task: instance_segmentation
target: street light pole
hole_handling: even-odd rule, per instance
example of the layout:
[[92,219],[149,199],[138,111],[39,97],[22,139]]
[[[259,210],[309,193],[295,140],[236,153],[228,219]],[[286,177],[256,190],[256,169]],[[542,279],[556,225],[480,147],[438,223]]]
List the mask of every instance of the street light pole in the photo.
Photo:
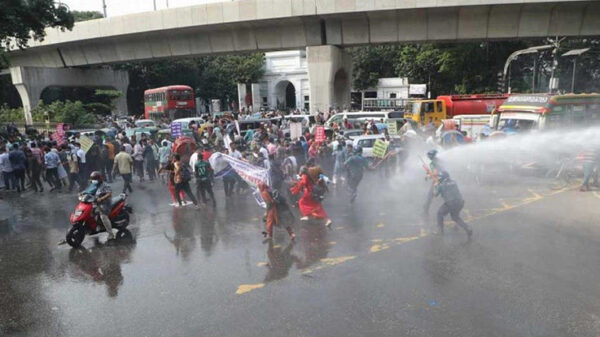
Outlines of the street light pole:
[[574,86],[576,75],[576,63],[577,57],[588,51],[591,48],[585,48],[583,49],[579,49],[571,50],[563,54],[562,57],[569,56],[573,56],[573,62],[572,79],[571,92],[574,93]]
[[153,0],[153,6],[155,12],[157,9],[156,4],[156,0]]
[[534,57],[533,69],[532,82],[532,93],[535,93],[536,74],[537,58],[537,53]]
[[106,7],[105,0],[102,0],[102,6],[103,10],[104,18],[108,18],[107,17]]

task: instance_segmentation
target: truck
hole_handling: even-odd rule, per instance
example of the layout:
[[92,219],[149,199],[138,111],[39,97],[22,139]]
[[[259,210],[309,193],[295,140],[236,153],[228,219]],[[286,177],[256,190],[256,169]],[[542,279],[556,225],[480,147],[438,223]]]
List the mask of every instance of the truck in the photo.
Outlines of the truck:
[[509,95],[507,94],[474,94],[470,95],[446,95],[438,96],[436,99],[411,101],[407,110],[404,115],[405,118],[421,126],[432,123],[437,127],[441,124],[443,120],[450,119],[458,115],[491,115],[498,107],[502,105]]

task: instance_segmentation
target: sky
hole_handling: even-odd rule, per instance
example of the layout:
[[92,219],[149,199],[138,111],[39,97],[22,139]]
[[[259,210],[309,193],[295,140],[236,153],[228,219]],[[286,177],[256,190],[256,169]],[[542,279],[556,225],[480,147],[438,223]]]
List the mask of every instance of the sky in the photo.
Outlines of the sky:
[[[149,11],[153,11],[153,0],[105,0],[108,17],[128,14]],[[86,11],[97,11],[102,13],[102,0],[62,0],[61,2],[68,5],[71,10]],[[156,3],[157,9],[162,9],[167,8],[167,1],[169,8],[190,6],[208,3],[227,1],[232,1],[230,0],[154,0]]]

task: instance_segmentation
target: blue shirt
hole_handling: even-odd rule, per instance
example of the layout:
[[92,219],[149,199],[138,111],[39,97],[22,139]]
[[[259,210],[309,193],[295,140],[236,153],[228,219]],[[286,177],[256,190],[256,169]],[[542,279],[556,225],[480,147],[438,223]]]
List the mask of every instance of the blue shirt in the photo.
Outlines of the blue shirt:
[[45,154],[45,164],[47,169],[50,169],[57,168],[60,163],[60,158],[57,153],[51,151]]

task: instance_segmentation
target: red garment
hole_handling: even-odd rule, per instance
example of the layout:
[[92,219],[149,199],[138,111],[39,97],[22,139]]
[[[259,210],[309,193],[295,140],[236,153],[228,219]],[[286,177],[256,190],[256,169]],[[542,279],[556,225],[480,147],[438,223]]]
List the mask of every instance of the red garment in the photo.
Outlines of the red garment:
[[259,183],[259,187],[262,199],[264,200],[267,205],[266,218],[266,231],[269,237],[272,237],[273,233],[273,225],[280,226],[280,224],[277,207],[274,200],[269,192],[268,188],[263,183]]
[[319,219],[329,219],[328,215],[322,205],[322,204],[313,199],[313,192],[314,184],[310,178],[307,174],[303,174],[301,180],[295,185],[291,188],[291,192],[295,195],[303,191],[303,195],[299,201],[299,207],[300,211],[303,216],[308,216]]
[[212,153],[210,151],[206,150],[205,149],[202,153],[202,157],[204,161],[209,161],[210,156],[211,158]]

